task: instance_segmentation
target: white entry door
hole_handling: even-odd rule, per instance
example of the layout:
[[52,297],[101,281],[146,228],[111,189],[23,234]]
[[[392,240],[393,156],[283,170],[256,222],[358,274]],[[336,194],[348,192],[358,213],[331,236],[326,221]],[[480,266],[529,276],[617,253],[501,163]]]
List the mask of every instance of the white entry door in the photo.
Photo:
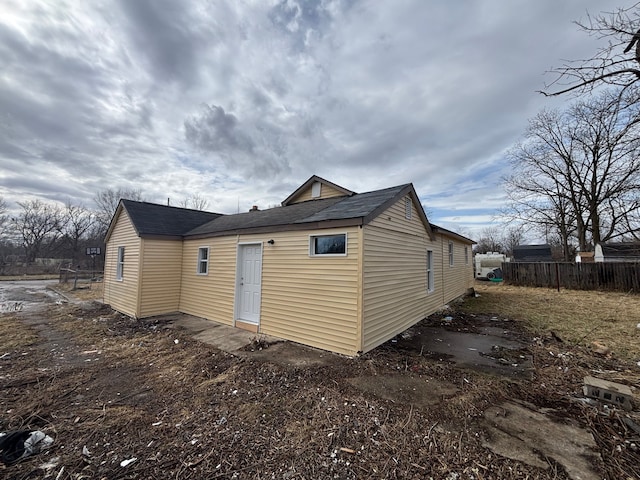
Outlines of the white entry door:
[[260,317],[262,254],[262,248],[261,244],[252,244],[250,245],[240,245],[238,252],[238,261],[239,263],[237,285],[238,283],[237,305],[238,319],[250,323],[258,324]]

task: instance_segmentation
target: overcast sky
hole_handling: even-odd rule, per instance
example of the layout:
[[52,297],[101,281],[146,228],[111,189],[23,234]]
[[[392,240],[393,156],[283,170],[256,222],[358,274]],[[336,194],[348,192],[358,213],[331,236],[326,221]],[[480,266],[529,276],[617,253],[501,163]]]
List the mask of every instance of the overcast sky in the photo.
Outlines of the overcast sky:
[[194,192],[209,200],[209,209],[224,214],[278,204],[314,173],[357,193],[412,182],[433,222],[476,237],[502,203],[500,176],[508,171],[503,152],[521,137],[528,120],[544,107],[560,106],[570,99],[550,100],[535,92],[554,79],[543,73],[563,60],[587,57],[595,50],[594,40],[578,30],[572,21],[630,4],[621,0],[559,0],[271,1],[168,1],[152,0],[32,2],[0,0],[0,195],[10,203],[28,199],[81,203],[91,208],[96,190],[139,187],[147,201],[177,204]]

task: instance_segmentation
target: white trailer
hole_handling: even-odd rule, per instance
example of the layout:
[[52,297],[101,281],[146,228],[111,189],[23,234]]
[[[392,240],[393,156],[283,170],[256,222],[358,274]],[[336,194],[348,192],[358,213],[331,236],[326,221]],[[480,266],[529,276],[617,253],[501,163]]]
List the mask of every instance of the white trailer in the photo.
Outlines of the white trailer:
[[508,257],[506,255],[496,252],[488,252],[484,254],[476,254],[474,259],[475,271],[475,278],[480,279],[487,279],[502,278],[502,273],[501,271],[502,263],[509,261]]

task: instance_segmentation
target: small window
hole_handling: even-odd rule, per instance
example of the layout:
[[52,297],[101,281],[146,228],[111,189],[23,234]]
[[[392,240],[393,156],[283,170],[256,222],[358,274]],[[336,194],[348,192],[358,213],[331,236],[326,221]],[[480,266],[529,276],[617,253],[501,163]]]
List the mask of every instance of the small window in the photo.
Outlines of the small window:
[[466,245],[464,248],[465,262],[465,264],[468,265],[469,263],[469,255],[468,248]]
[[448,245],[449,266],[454,266],[454,247],[453,242],[449,242]]
[[116,269],[116,279],[120,281],[124,280],[123,279],[124,265],[124,260],[125,248],[124,246],[120,246],[119,248],[118,246],[117,264]]
[[405,197],[405,217],[407,220],[411,220],[412,215],[412,202],[410,197]]
[[320,197],[321,193],[321,185],[323,185],[319,182],[314,182],[312,185],[312,198],[316,198]]
[[207,275],[208,273],[209,251],[209,247],[200,247],[198,250],[198,262],[197,273],[200,275]]
[[346,234],[339,234],[335,235],[326,235],[310,236],[310,256],[323,255],[346,255]]
[[433,256],[433,250],[427,250],[427,266],[426,264],[427,272],[427,292],[434,292],[434,279]]

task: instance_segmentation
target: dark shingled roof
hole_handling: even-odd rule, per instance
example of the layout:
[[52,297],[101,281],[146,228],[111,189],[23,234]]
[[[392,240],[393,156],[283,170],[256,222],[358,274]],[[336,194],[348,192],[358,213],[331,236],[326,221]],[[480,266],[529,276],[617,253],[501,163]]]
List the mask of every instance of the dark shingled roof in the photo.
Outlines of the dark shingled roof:
[[520,262],[553,262],[550,245],[546,244],[540,244],[538,245],[519,245],[513,248],[513,261]]
[[[129,215],[137,231],[140,236],[166,236],[185,237],[232,234],[313,228],[366,224],[396,201],[402,195],[411,194],[417,202],[411,183],[370,192],[306,201],[261,211],[257,210],[239,214],[225,215],[128,200],[122,200],[122,205]],[[426,229],[431,230],[428,221],[424,218]]]
[[168,206],[144,202],[140,202],[124,199],[121,202],[136,229],[139,236],[151,235],[172,236],[181,236],[190,230],[204,223],[221,216],[221,214]]
[[619,242],[615,243],[613,242],[611,243],[601,243],[602,250],[605,257],[610,257],[633,258],[637,257],[640,258],[640,242]]
[[338,220],[361,219],[370,215],[393,200],[396,196],[411,184],[408,184],[381,190],[349,196],[343,196],[317,200],[312,200],[261,211],[255,211],[239,214],[222,216],[211,221],[188,232],[187,236],[211,234],[230,234],[250,229],[277,227],[292,225],[300,226],[304,224]]
[[342,219],[366,217],[372,213],[379,207],[391,200],[410,184],[408,184],[360,194],[356,194],[345,198],[341,201],[310,216],[295,221],[295,223],[299,223],[316,222],[330,220],[338,220]]
[[331,206],[341,201],[345,197],[334,197],[330,198],[303,202],[286,206],[231,215],[224,215],[215,219],[188,232],[187,235],[198,235],[214,233],[231,232],[239,230],[285,225],[291,224],[315,214],[319,211]]

